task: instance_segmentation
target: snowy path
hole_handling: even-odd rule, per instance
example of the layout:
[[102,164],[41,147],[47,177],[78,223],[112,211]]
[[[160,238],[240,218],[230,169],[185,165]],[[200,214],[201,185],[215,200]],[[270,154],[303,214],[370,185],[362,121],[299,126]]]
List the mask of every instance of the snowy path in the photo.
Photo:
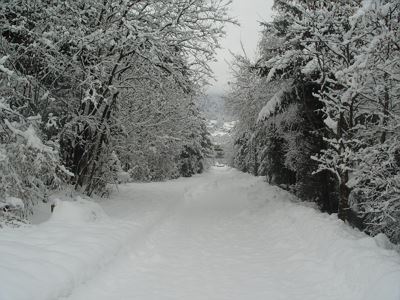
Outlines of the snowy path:
[[[311,208],[290,201],[291,196],[278,188],[269,186],[263,180],[225,168],[215,168],[206,174],[189,179],[181,179],[165,183],[131,184],[122,186],[119,193],[101,205],[112,220],[112,226],[105,226],[118,231],[120,225],[119,235],[125,237],[123,249],[114,254],[114,259],[100,267],[79,282],[64,289],[64,299],[73,300],[110,299],[173,300],[254,300],[259,299],[284,300],[328,300],[332,299],[349,300],[367,299],[400,300],[400,258],[397,253],[378,247],[379,239],[372,239],[341,224],[335,217],[320,213]],[[60,297],[43,296],[35,299],[55,299]],[[85,232],[91,239],[96,233]],[[26,299],[22,296],[14,299]]]

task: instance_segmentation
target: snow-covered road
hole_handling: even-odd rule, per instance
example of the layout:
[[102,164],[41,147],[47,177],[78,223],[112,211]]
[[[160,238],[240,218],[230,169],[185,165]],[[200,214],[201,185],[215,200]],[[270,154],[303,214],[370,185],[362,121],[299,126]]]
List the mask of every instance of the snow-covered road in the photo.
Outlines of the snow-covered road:
[[[69,285],[53,284],[45,268],[37,276],[48,276],[48,284],[41,287],[41,294],[27,285],[27,293],[17,293],[10,287],[3,296],[14,294],[15,298],[0,298],[1,300],[28,299],[53,299],[84,300],[121,299],[160,300],[166,299],[183,300],[254,300],[259,299],[284,300],[334,300],[400,300],[400,256],[392,250],[385,250],[377,245],[385,243],[382,238],[373,239],[351,229],[337,220],[335,216],[328,216],[294,201],[294,197],[275,187],[269,186],[260,178],[256,178],[228,168],[213,168],[209,173],[189,179],[180,179],[163,183],[133,184],[123,185],[113,197],[101,204],[109,218],[93,221],[83,233],[68,237],[72,240],[65,249],[60,238],[57,246],[72,255],[79,256],[79,250],[71,252],[75,248],[80,246],[85,254],[81,258],[89,257],[88,246],[99,245],[95,252],[101,252],[102,244],[110,240],[118,251],[107,250],[113,256],[104,263],[101,255],[96,254],[91,262],[98,267],[84,269],[86,275],[76,279],[75,273],[80,271],[79,266],[69,269]],[[30,229],[30,236],[46,231],[48,224],[53,222],[52,229],[63,226],[63,218],[69,214],[60,214],[56,219]],[[78,230],[70,224],[62,230]],[[54,289],[52,293],[42,292],[47,289]],[[103,239],[100,234],[106,229],[106,233]],[[113,230],[117,233],[117,237],[112,237]],[[0,287],[2,275],[0,263]],[[46,245],[52,247],[51,239]]]

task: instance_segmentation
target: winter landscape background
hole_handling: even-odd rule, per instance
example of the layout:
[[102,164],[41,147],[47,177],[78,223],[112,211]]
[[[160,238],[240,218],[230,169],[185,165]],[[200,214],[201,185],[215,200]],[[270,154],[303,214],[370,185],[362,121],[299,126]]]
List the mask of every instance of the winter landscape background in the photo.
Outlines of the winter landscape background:
[[317,1],[285,0],[264,1],[220,0],[75,0],[71,1],[16,0],[0,3],[0,300],[107,299],[341,299],[400,300],[400,3],[396,0]]

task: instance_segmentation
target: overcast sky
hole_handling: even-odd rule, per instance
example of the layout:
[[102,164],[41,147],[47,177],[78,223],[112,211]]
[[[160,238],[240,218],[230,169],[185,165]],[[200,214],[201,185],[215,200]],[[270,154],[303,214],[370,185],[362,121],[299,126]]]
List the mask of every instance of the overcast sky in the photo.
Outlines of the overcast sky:
[[217,62],[211,64],[211,66],[217,79],[217,82],[211,82],[212,85],[208,88],[208,93],[217,93],[222,94],[227,87],[227,83],[230,79],[230,71],[228,63],[232,58],[230,51],[234,53],[243,53],[241,46],[241,40],[247,54],[251,58],[255,58],[260,29],[259,21],[266,21],[270,20],[272,15],[271,8],[273,4],[273,0],[233,0],[231,11],[231,16],[235,17],[240,22],[240,26],[227,25],[226,30],[227,35],[221,43],[222,48],[217,50]]

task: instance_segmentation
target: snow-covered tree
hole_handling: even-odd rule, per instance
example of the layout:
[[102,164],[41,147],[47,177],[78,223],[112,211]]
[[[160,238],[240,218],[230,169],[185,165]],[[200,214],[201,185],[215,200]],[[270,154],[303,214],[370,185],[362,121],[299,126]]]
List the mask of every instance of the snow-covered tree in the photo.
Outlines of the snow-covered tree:
[[[179,161],[184,145],[195,149],[197,159],[202,160],[205,156],[203,152],[207,134],[198,128],[206,128],[199,114],[193,115],[191,105],[211,72],[208,63],[213,57],[226,22],[233,21],[227,14],[230,0],[165,0],[157,1],[117,0],[39,1],[18,0],[4,2],[0,7],[0,126],[2,179],[7,178],[9,186],[13,186],[11,176],[22,176],[22,172],[30,172],[35,179],[35,183],[19,180],[21,190],[39,189],[45,193],[48,188],[57,186],[60,182],[58,172],[70,178],[68,182],[89,194],[102,190],[116,179],[115,173],[126,171],[132,167],[128,159],[152,161],[142,170],[150,169],[139,176],[162,179],[179,176]],[[14,161],[20,160],[21,170],[13,171]],[[128,154],[129,149],[137,150],[136,157]],[[23,197],[15,193],[7,192],[12,197]],[[193,124],[193,130],[185,124]]]
[[351,19],[354,29],[353,36],[361,38],[360,53],[355,58],[355,62],[351,71],[357,86],[356,92],[361,98],[359,122],[362,126],[357,130],[357,137],[359,141],[359,146],[353,158],[354,162],[354,167],[349,185],[352,189],[350,196],[351,204],[362,216],[369,232],[373,234],[384,232],[395,242],[400,242],[400,201],[398,194],[400,190],[399,173],[399,146],[400,138],[399,134],[400,120],[400,49],[399,45],[400,29],[400,4],[396,1],[370,1],[363,4]]
[[283,51],[266,61],[265,65],[269,70],[268,78],[290,74],[297,70],[297,78],[317,83],[321,87],[315,94],[323,104],[322,110],[325,116],[326,133],[324,137],[328,147],[320,152],[323,154],[314,157],[320,164],[319,170],[328,170],[336,175],[339,185],[340,198],[339,205],[339,217],[344,220],[348,219],[347,214],[349,210],[348,198],[351,191],[348,184],[351,174],[357,166],[361,157],[359,153],[371,143],[376,144],[386,139],[387,130],[384,128],[394,110],[393,101],[396,88],[394,83],[396,71],[391,67],[396,59],[398,28],[398,4],[391,1],[324,1],[314,2],[292,1],[275,1],[281,16],[277,20],[285,26],[284,34]]
[[[35,116],[29,108],[30,103],[23,101],[24,97],[28,98],[29,92],[24,89],[32,87],[27,82],[28,78],[20,75],[17,71],[12,71],[12,65],[7,62],[7,57],[3,57],[0,61],[0,88],[2,92],[0,98],[0,208],[2,212],[0,216],[5,212],[7,220],[11,222],[16,218],[20,219],[26,217],[32,210],[33,205],[40,201],[47,201],[48,191],[57,188],[60,184],[63,177],[70,175],[60,163],[56,144],[49,141],[43,143],[42,127],[51,127],[50,123],[44,124],[43,119],[39,114]],[[14,215],[10,215],[11,211],[7,211],[10,203],[14,203],[18,198],[18,211],[14,211]]]
[[[350,191],[348,183],[350,174],[356,167],[363,156],[356,154],[374,140],[385,141],[388,130],[384,128],[389,120],[394,107],[390,93],[397,94],[393,82],[397,70],[385,71],[395,58],[397,30],[396,26],[398,6],[390,1],[363,2],[353,1],[320,1],[316,2],[298,1],[275,1],[275,9],[278,13],[273,22],[266,24],[261,42],[260,61],[255,65],[271,84],[283,79],[292,79],[291,88],[297,96],[297,106],[282,104],[282,90],[271,97],[260,113],[261,119],[267,119],[267,127],[263,128],[274,136],[275,144],[279,149],[271,147],[271,143],[265,143],[261,165],[265,168],[271,168],[266,155],[270,147],[282,160],[281,170],[284,165],[299,172],[299,150],[308,148],[297,143],[306,139],[299,129],[287,131],[284,120],[294,120],[298,117],[320,117],[319,109],[324,113],[324,126],[319,119],[316,126],[305,126],[306,131],[319,130],[318,135],[326,140],[320,145],[321,155],[312,155],[319,163],[319,172],[329,171],[335,174],[340,195],[339,217],[346,220],[349,207],[348,198]],[[255,140],[253,121],[248,118],[250,124],[239,136],[241,162],[246,161],[252,154],[251,146]],[[255,95],[260,79],[248,79],[254,85],[246,90],[240,86],[250,77],[248,73],[242,81],[237,75],[238,82],[235,88],[242,92],[242,110],[255,116],[251,109],[250,95]],[[315,150],[308,154],[319,154]],[[312,124],[312,118],[305,122]],[[315,112],[305,113],[310,109]],[[311,91],[316,98],[312,99]],[[249,145],[243,148],[243,143]],[[290,109],[297,107],[297,111]],[[280,161],[276,158],[272,161]]]
[[[264,139],[261,163],[264,172],[271,171],[273,161],[289,168],[296,171],[299,178],[305,178],[311,169],[316,175],[329,172],[336,178],[320,181],[328,185],[336,183],[339,194],[338,214],[342,220],[352,219],[351,209],[357,210],[370,233],[386,232],[392,240],[399,241],[393,234],[399,229],[398,198],[394,195],[398,192],[396,156],[399,139],[397,134],[399,123],[399,17],[400,5],[395,1],[319,1],[277,0],[274,7],[277,13],[273,21],[265,24],[260,46],[260,59],[255,66],[261,76],[265,76],[269,84],[282,80],[292,79],[291,89],[296,100],[288,102],[282,101],[282,93],[270,98],[259,114],[265,121],[258,135]],[[300,149],[308,149],[307,140],[318,147],[309,153],[318,164],[318,170],[314,162],[308,164],[313,167],[305,173],[301,173],[299,161],[307,161],[307,154],[303,160]],[[305,121],[291,123],[292,130],[285,125],[288,117],[290,121],[297,119]],[[244,136],[247,144],[251,139],[247,130]],[[278,156],[271,160],[266,159],[274,152]],[[304,132],[313,135],[316,139],[304,136]]]

